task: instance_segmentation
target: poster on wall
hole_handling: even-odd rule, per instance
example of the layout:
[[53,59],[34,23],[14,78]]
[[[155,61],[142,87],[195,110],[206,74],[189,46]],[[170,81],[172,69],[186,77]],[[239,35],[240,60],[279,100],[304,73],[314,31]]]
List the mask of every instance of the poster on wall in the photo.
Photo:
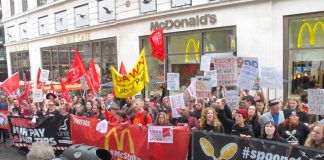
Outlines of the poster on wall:
[[324,115],[324,89],[308,89],[308,114],[323,115]]
[[212,55],[206,54],[205,55],[201,55],[200,70],[203,71],[210,71],[211,56]]
[[244,64],[241,70],[239,75],[238,80],[237,86],[242,89],[246,89],[251,90],[253,87],[255,83],[255,81],[258,75],[258,71],[257,68],[253,67],[254,66],[246,65]]
[[170,102],[172,114],[172,118],[176,118],[181,117],[180,112],[180,108],[183,106],[185,106],[184,95],[185,94],[180,93],[182,94],[175,94],[170,96]]
[[237,83],[237,74],[238,76],[237,67],[237,59],[235,58],[214,58],[213,61],[215,68],[215,69],[217,72],[217,85],[222,86],[235,86]]
[[167,73],[167,90],[179,90],[179,80],[180,74],[178,73]]

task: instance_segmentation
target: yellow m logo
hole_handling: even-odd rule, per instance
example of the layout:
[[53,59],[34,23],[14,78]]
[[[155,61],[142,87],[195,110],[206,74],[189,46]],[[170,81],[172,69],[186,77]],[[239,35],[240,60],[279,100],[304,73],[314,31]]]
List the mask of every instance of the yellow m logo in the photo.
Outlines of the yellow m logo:
[[315,42],[315,32],[316,32],[318,27],[320,26],[322,29],[323,34],[324,32],[324,23],[323,21],[319,21],[318,23],[317,21],[312,29],[311,25],[307,22],[303,23],[300,28],[299,31],[298,35],[297,48],[301,48],[302,47],[303,37],[303,33],[305,29],[308,29],[309,33],[309,40],[310,46],[314,46]]
[[[132,138],[130,132],[129,128],[125,128],[121,133],[120,138],[117,133],[116,128],[113,128],[107,133],[104,144],[104,148],[108,150],[109,150],[110,146],[110,137],[113,133],[113,136],[117,145],[117,150],[122,151],[124,148],[124,141],[126,133],[128,135],[129,145],[130,153],[133,153],[134,155],[134,143]],[[118,158],[116,159],[120,160],[122,159]]]

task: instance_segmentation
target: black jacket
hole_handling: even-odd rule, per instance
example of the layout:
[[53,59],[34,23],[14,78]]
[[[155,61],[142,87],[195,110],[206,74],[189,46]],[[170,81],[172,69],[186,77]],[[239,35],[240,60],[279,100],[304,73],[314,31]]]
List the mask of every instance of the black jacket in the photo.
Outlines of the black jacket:
[[229,119],[226,115],[224,110],[219,110],[217,115],[224,128],[225,133],[230,134],[232,130],[232,128],[235,123],[232,119]]
[[305,142],[309,133],[310,133],[310,129],[303,123],[300,122],[299,125],[295,126],[291,128],[288,127],[284,128],[283,123],[279,124],[278,129],[279,135],[280,135],[287,140],[288,143],[293,143],[298,142],[300,146],[301,145],[304,145]]
[[252,137],[255,137],[251,126],[247,124],[246,123],[244,127],[241,127],[236,124],[235,124],[232,129],[231,134],[233,135],[237,135],[239,136],[240,134],[249,135]]

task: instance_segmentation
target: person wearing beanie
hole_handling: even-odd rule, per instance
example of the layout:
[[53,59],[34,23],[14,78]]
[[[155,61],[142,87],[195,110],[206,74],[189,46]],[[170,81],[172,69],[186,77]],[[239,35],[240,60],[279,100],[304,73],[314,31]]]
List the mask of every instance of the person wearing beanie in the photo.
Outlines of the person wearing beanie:
[[284,113],[285,113],[285,121],[278,126],[278,131],[280,135],[281,136],[286,139],[288,143],[295,145],[304,145],[305,141],[307,137],[310,132],[310,129],[303,123],[299,121],[296,111],[291,109],[287,109]]
[[235,123],[233,127],[232,126],[232,130],[231,134],[233,135],[237,135],[241,137],[254,137],[254,134],[251,126],[245,122],[249,119],[248,112],[246,109],[238,109],[235,116]]

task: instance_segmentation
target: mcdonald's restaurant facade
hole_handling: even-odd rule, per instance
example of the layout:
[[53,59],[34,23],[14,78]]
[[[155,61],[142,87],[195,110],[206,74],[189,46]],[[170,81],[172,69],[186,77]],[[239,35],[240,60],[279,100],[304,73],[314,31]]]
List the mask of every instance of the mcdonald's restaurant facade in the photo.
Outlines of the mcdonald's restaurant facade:
[[[89,24],[83,27],[75,27],[78,19],[73,19],[73,12],[80,4],[76,1],[56,1],[50,10],[43,10],[11,18],[4,18],[4,28],[9,32],[12,26],[19,26],[27,16],[34,17],[40,21],[43,16],[48,14],[50,19],[53,14],[59,14],[61,10],[66,9],[68,16],[67,29],[59,32],[55,31],[57,27],[49,28],[49,34],[42,35],[36,30],[41,28],[36,21],[32,21],[36,29],[30,36],[24,39],[20,37],[13,41],[6,40],[8,67],[9,76],[20,69],[29,68],[31,80],[35,80],[38,67],[49,69],[52,76],[50,78],[54,81],[60,74],[63,78],[73,58],[73,51],[76,46],[80,49],[87,67],[89,59],[94,58],[100,69],[103,82],[111,81],[109,66],[114,65],[118,68],[122,61],[129,72],[135,64],[141,49],[145,46],[151,83],[146,89],[146,96],[161,92],[159,83],[166,79],[166,73],[171,72],[180,73],[180,87],[187,86],[190,82],[190,78],[204,73],[199,70],[201,62],[200,57],[204,54],[209,54],[213,57],[258,57],[259,67],[274,67],[283,74],[285,80],[283,90],[270,91],[271,96],[275,93],[277,97],[298,94],[303,90],[311,87],[324,88],[324,7],[321,0],[276,1],[272,0],[242,0],[217,2],[196,0],[191,0],[189,5],[178,7],[172,7],[172,1],[163,3],[157,0],[155,11],[142,13],[138,3],[122,3],[116,0],[116,6],[122,6],[126,5],[126,9],[122,11],[116,8],[116,18],[101,23],[93,6],[100,5],[97,0],[85,0],[81,2],[89,4],[90,17]],[[150,55],[151,50],[148,35],[157,27],[163,28],[165,34],[164,38],[165,44],[166,57],[164,62],[159,61]],[[19,59],[27,62],[13,64],[17,56],[24,57]]]

